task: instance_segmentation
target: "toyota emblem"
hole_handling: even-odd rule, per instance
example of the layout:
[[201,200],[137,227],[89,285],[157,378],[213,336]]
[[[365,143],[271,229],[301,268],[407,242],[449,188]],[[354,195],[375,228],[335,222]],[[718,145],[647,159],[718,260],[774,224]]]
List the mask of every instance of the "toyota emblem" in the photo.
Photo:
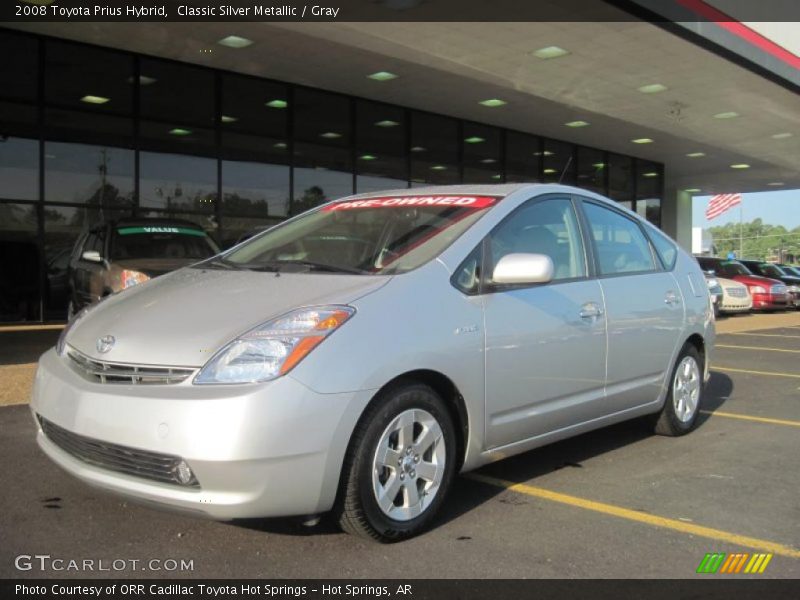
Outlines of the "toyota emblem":
[[96,348],[98,352],[102,353],[106,353],[112,349],[116,341],[114,336],[110,335],[106,335],[98,339],[96,343]]

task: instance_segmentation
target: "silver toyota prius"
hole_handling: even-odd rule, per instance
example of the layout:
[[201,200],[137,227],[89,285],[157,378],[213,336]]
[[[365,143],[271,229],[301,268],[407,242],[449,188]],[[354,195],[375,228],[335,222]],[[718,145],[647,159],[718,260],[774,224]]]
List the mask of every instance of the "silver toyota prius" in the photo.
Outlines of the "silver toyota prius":
[[383,541],[404,539],[425,529],[441,506],[456,474],[562,439],[628,419],[648,416],[658,434],[677,436],[689,432],[696,422],[714,342],[714,321],[707,286],[697,262],[660,231],[612,201],[577,188],[546,184],[409,188],[348,197],[303,213],[210,259],[117,293],[76,315],[55,346],[40,358],[31,404],[41,449],[58,465],[89,484],[141,501],[219,519],[277,516],[314,516],[331,511],[345,531]]

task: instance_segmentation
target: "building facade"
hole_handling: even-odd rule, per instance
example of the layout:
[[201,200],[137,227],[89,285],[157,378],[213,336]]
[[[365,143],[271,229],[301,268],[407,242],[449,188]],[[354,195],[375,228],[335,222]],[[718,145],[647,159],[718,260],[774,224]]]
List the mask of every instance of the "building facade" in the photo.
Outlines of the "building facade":
[[0,52],[7,58],[0,67],[0,322],[37,322],[63,319],[67,313],[67,261],[76,238],[84,230],[104,220],[128,216],[177,217],[200,223],[224,248],[255,227],[277,222],[328,200],[355,193],[438,184],[519,182],[562,182],[605,194],[660,226],[665,170],[660,163],[535,135],[537,123],[521,123],[518,131],[307,87],[54,38],[0,29]]

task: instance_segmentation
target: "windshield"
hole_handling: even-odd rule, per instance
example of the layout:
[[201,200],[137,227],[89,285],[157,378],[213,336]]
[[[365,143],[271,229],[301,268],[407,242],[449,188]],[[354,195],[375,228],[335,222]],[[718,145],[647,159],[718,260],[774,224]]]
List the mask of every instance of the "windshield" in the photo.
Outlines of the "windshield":
[[434,258],[477,220],[498,199],[485,196],[406,196],[402,197],[381,197],[332,203],[290,221],[250,240],[223,256],[226,264],[250,269],[283,270],[293,264],[295,269],[372,274],[391,274],[409,271]]
[[724,277],[745,276],[752,275],[751,271],[747,269],[744,265],[736,261],[725,261],[720,264],[719,274]]
[[763,275],[767,277],[779,279],[787,275],[781,270],[774,265],[766,263],[760,265],[760,269]]
[[215,244],[204,231],[190,227],[166,225],[152,226],[125,226],[117,228],[113,237],[110,251],[112,260],[143,259],[204,259],[214,255],[219,251]]

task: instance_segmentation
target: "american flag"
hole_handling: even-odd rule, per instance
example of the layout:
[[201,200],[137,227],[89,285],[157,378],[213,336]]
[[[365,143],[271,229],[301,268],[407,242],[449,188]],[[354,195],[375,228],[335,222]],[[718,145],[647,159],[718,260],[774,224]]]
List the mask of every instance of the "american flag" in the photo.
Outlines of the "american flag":
[[741,196],[740,192],[735,194],[720,194],[713,196],[710,200],[705,212],[706,219],[710,220],[722,214],[731,208],[741,203]]

